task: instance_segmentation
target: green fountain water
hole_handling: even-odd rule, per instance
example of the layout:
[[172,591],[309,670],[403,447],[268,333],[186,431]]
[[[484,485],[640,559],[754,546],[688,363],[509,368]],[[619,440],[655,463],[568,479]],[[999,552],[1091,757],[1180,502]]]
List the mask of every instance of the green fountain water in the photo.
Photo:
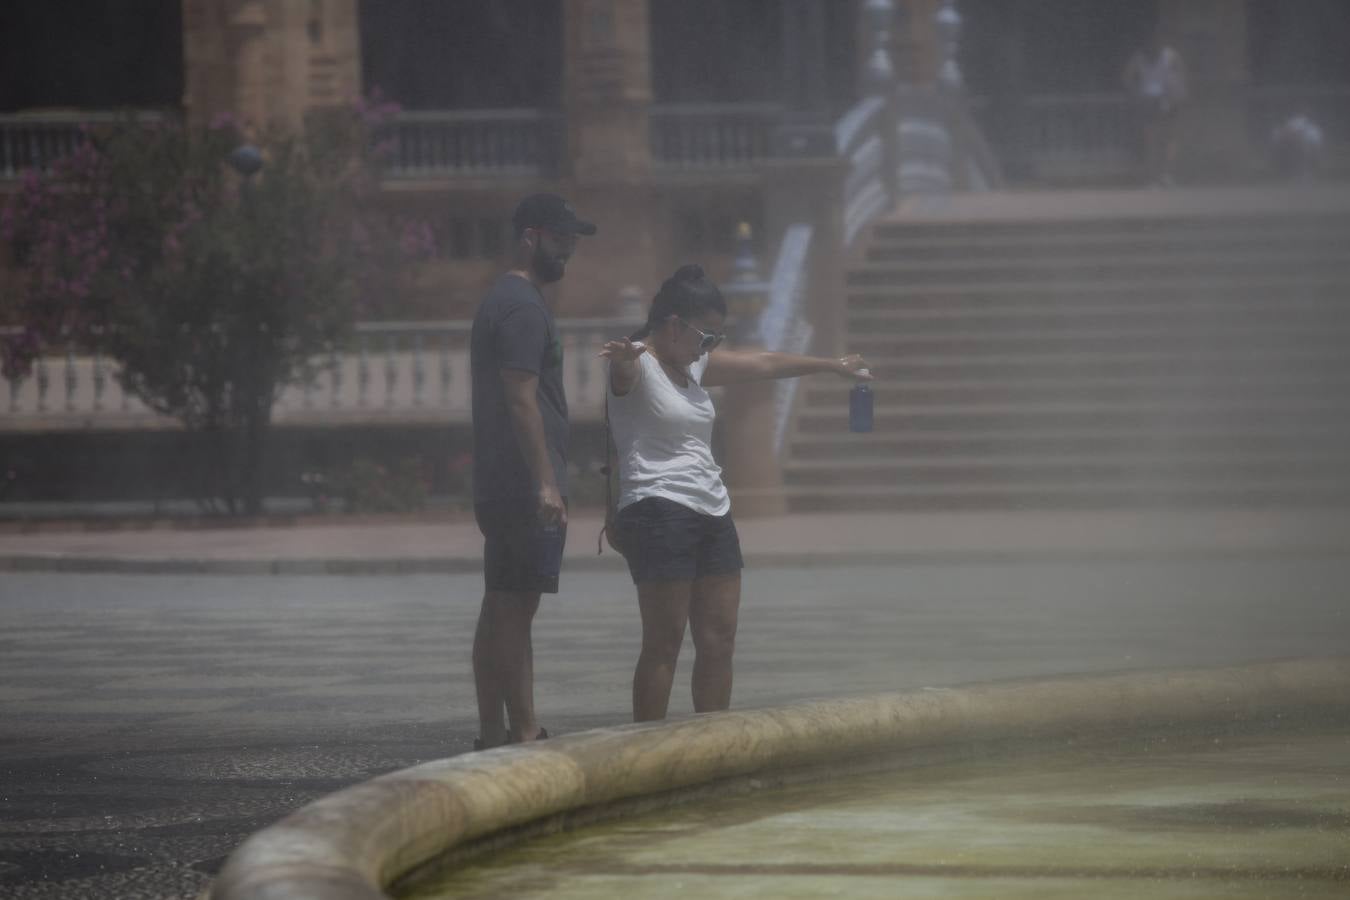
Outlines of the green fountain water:
[[437,900],[450,897],[649,898],[839,897],[1048,898],[1350,897],[1350,732],[1172,739],[1140,738],[1107,748],[1065,748],[995,760],[936,764],[722,797],[531,841],[422,882],[405,900]]

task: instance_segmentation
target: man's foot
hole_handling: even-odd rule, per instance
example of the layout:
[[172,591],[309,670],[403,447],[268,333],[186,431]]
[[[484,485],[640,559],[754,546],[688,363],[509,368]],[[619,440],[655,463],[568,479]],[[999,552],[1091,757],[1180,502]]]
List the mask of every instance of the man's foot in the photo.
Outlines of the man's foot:
[[473,749],[475,752],[506,745],[514,742],[508,731],[500,740],[492,741],[488,741],[481,737],[476,737],[473,741]]

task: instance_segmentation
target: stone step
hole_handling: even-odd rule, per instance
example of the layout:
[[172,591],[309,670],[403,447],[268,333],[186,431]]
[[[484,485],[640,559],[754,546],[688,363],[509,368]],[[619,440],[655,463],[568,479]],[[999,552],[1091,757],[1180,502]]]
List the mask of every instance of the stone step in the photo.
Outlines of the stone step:
[[[1028,379],[1021,381],[974,379],[964,382],[916,382],[912,380],[880,379],[870,384],[877,402],[887,398],[902,398],[907,405],[956,408],[971,405],[1064,402],[1106,404],[1163,400],[1174,402],[1186,399],[1202,403],[1235,399],[1283,402],[1307,396],[1350,398],[1350,364],[1346,371],[1302,375],[1272,374],[1229,379],[1155,376],[1146,372],[1126,378]],[[802,411],[846,407],[849,386],[845,383],[830,386],[812,382],[798,395]],[[1350,416],[1350,400],[1345,406]]]
[[850,269],[845,282],[848,287],[900,283],[911,285],[969,285],[996,282],[1028,284],[1049,284],[1087,280],[1111,280],[1144,285],[1176,277],[1194,278],[1209,276],[1224,280],[1260,274],[1267,278],[1282,275],[1299,276],[1313,269],[1323,277],[1350,278],[1350,254],[1335,256],[1324,254],[1282,254],[1278,256],[1254,257],[1238,254],[1215,254],[1189,259],[1149,256],[1066,257],[1052,263],[1035,260],[983,260],[975,258],[962,262],[863,263]]
[[951,243],[1024,242],[1028,240],[1068,242],[1096,239],[1108,242],[1132,238],[1149,238],[1166,235],[1184,239],[1191,236],[1267,233],[1313,234],[1350,229],[1350,215],[1343,211],[1317,213],[1291,209],[1281,212],[1255,212],[1222,216],[1181,214],[1161,216],[1052,218],[1039,220],[1017,219],[978,222],[967,220],[946,222],[924,221],[882,221],[873,226],[869,238],[875,242],[942,242]]
[[1093,345],[1114,339],[1123,344],[1156,336],[1162,345],[1185,339],[1221,344],[1233,341],[1246,345],[1251,339],[1268,345],[1306,336],[1321,340],[1331,340],[1333,336],[1350,336],[1350,303],[1342,310],[1320,310],[1311,314],[1299,309],[1279,309],[1273,303],[1271,308],[1257,313],[1185,312],[1178,310],[1171,314],[1133,311],[1091,314],[1086,316],[948,317],[923,319],[849,315],[849,345],[891,341],[915,342],[933,340],[1021,341],[1039,339],[1082,340]]
[[1254,353],[1248,355],[1208,352],[1181,354],[1169,351],[1132,351],[1109,354],[1064,352],[1051,357],[1038,354],[997,353],[971,359],[938,353],[908,353],[897,357],[874,352],[869,358],[872,373],[882,382],[895,381],[903,383],[990,380],[1113,378],[1129,379],[1143,375],[1177,377],[1244,378],[1256,373],[1279,372],[1288,377],[1333,377],[1345,372],[1350,363],[1347,353],[1334,345],[1293,351]]
[[1013,309],[1025,306],[1099,306],[1128,308],[1135,305],[1201,302],[1272,302],[1281,298],[1308,301],[1345,301],[1350,295],[1346,280],[1342,275],[1307,272],[1268,277],[1258,274],[1230,277],[1222,273],[1205,277],[1182,276],[1159,279],[1105,282],[1095,279],[1034,284],[991,281],[979,283],[915,285],[901,281],[849,286],[844,296],[850,308],[903,309]]
[[867,262],[966,263],[972,261],[1055,261],[1074,256],[1185,258],[1244,253],[1264,258],[1291,255],[1320,257],[1340,254],[1350,242],[1350,226],[1331,229],[1292,233],[1254,228],[1241,233],[1203,232],[1181,236],[1164,233],[1133,237],[1086,234],[1078,236],[1048,238],[1033,232],[1021,236],[992,240],[911,240],[873,241],[864,249],[861,259]]
[[1101,508],[1122,506],[1350,502],[1350,194],[1184,191],[955,197],[940,211],[905,210],[874,227],[846,274],[842,300],[847,348],[865,355],[877,377],[874,434],[847,433],[847,384],[812,379],[799,394],[784,465],[791,509]]
[[957,458],[997,459],[1006,456],[1056,455],[1115,456],[1191,456],[1216,454],[1291,455],[1312,451],[1350,455],[1350,426],[1337,429],[1306,423],[1298,429],[1262,430],[1252,427],[1216,431],[1177,428],[1153,433],[1130,428],[1098,428],[1087,430],[1001,431],[994,429],[964,433],[922,432],[855,434],[843,430],[815,433],[794,433],[790,439],[790,464],[819,460]]
[[1276,362],[1282,354],[1333,353],[1350,345],[1350,330],[1341,322],[1337,327],[1240,330],[1232,327],[1219,334],[1207,334],[1202,330],[1139,330],[1133,333],[1093,332],[1063,332],[1052,334],[1006,334],[993,332],[984,334],[849,334],[845,341],[848,352],[861,353],[875,363],[915,355],[946,355],[966,360],[995,356],[1121,355],[1125,354],[1180,355],[1199,353],[1210,356],[1259,355]]
[[1042,485],[999,486],[952,486],[937,490],[926,487],[880,487],[784,488],[784,494],[791,512],[855,511],[859,512],[888,511],[1073,510],[1148,508],[1177,508],[1340,507],[1350,504],[1350,488],[1329,487],[1317,480],[1280,480],[1238,485],[1210,485],[1136,484],[1125,486],[1090,486],[1061,487]]
[[1059,302],[1027,303],[1009,307],[929,306],[868,307],[850,305],[845,314],[849,329],[864,333],[905,329],[951,330],[1030,329],[1077,327],[1108,328],[1181,321],[1200,326],[1229,321],[1251,326],[1277,325],[1286,322],[1320,323],[1330,321],[1350,322],[1350,297],[1266,297],[1223,299],[1193,296],[1184,301],[1145,299],[1140,302],[1114,305],[1081,304],[1067,298]]
[[[1306,422],[1344,422],[1347,418],[1345,404],[1334,398],[1310,398],[1300,405],[1284,404],[1218,406],[1214,404],[1175,405],[1171,406],[1137,404],[1106,407],[1096,404],[1007,404],[941,409],[928,407],[892,405],[878,406],[874,412],[874,432],[891,435],[915,432],[938,432],[955,435],[982,433],[992,430],[1034,433],[1069,430],[1086,431],[1132,428],[1156,434],[1166,434],[1177,428],[1224,430],[1247,430],[1259,426],[1264,429],[1297,431]],[[847,409],[805,409],[797,413],[795,434],[843,432],[847,426]]]
[[1070,455],[1003,456],[994,458],[901,459],[897,460],[862,459],[793,461],[782,468],[786,484],[877,485],[924,485],[1002,483],[1048,483],[1057,484],[1180,479],[1199,479],[1211,482],[1280,477],[1290,475],[1323,477],[1350,483],[1350,460],[1340,454],[1306,451],[1296,456],[1277,457],[1257,454],[1163,455],[1151,456],[1129,455],[1104,456]]
[[864,255],[873,250],[904,255],[940,257],[974,251],[994,255],[1097,251],[1126,252],[1168,252],[1176,248],[1220,247],[1269,247],[1274,245],[1298,247],[1334,247],[1350,236],[1350,216],[1318,221],[1286,221],[1282,223],[1263,223],[1259,221],[1242,221],[1238,223],[1166,225],[1155,223],[1138,231],[1097,231],[1073,228],[1051,230],[1032,227],[980,236],[946,232],[876,231],[864,246]]

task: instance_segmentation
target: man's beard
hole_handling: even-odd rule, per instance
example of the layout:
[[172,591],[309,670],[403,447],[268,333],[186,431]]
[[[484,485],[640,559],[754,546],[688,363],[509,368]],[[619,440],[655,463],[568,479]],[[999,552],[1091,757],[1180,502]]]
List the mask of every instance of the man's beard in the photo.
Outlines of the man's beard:
[[531,267],[538,280],[545,284],[551,284],[561,279],[565,272],[567,257],[545,252],[542,246],[536,246],[531,263]]

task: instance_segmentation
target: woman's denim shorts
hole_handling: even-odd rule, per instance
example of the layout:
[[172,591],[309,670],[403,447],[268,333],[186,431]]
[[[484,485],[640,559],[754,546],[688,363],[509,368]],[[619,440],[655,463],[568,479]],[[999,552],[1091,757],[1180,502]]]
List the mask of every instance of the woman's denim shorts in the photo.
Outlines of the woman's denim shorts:
[[619,510],[616,522],[630,573],[635,584],[672,581],[690,581],[704,576],[732,574],[741,570],[743,563],[737,531],[731,515],[713,516],[702,513],[663,497],[648,497]]

